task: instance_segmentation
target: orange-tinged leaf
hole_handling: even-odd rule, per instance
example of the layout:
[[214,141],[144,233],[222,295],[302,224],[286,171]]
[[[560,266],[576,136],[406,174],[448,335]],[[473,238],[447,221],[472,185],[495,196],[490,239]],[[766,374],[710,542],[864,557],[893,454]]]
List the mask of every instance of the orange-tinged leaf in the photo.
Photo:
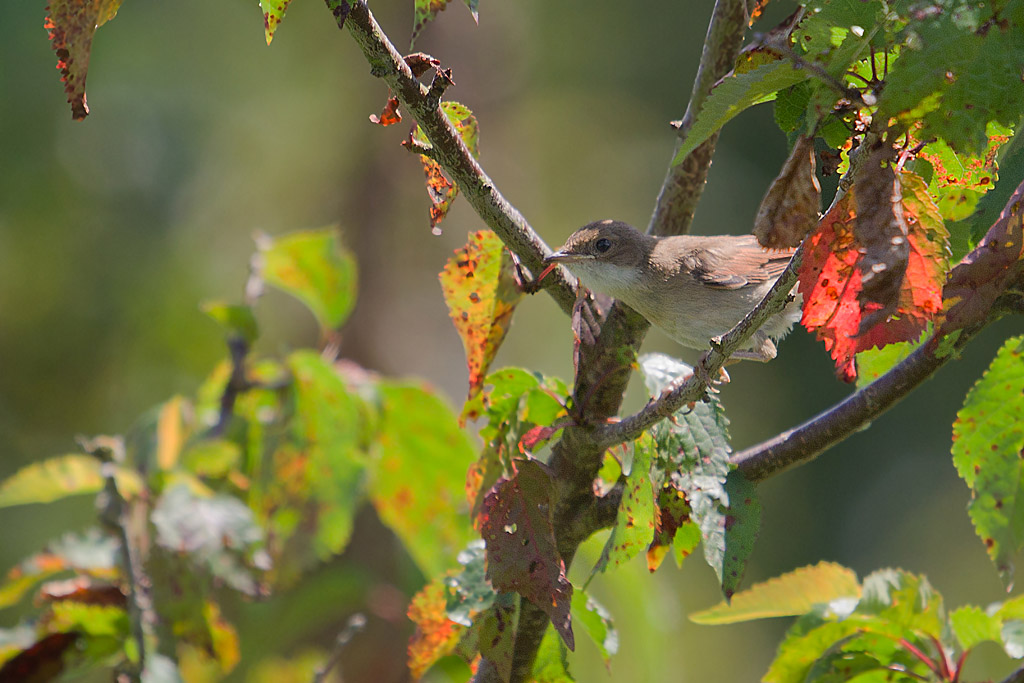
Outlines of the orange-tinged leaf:
[[[986,128],[988,143],[984,152],[978,156],[955,152],[944,140],[934,140],[923,147],[917,156],[931,164],[932,175],[928,191],[935,197],[943,218],[950,221],[961,220],[972,214],[982,196],[994,187],[998,178],[998,153],[1003,145],[1008,142],[1012,134],[1010,129],[1001,126],[993,121]],[[907,144],[915,144],[912,137]]]
[[291,0],[260,0],[261,9],[263,10],[265,29],[265,36],[267,45],[271,44],[275,31],[283,20],[286,11],[289,5]]
[[948,234],[922,180],[913,174],[904,172],[901,176],[903,217],[908,226],[909,258],[896,307],[889,317],[861,331],[863,319],[881,307],[868,301],[863,308],[858,301],[862,287],[860,261],[863,257],[852,227],[856,218],[856,185],[823,217],[816,232],[808,238],[805,256],[800,271],[800,290],[804,300],[802,324],[824,342],[836,364],[837,373],[841,379],[852,383],[856,378],[855,354],[861,351],[895,342],[916,339],[941,308],[941,285],[948,259]]
[[157,425],[157,449],[156,458],[158,466],[163,470],[169,470],[177,464],[185,440],[188,436],[188,419],[183,411],[192,409],[183,397],[177,396],[168,401],[160,407]]
[[417,626],[408,646],[408,665],[413,678],[420,679],[431,666],[441,658],[453,652],[466,628],[450,620],[446,611],[447,599],[443,578],[431,582],[413,597],[407,612],[408,616]]
[[439,277],[451,317],[465,347],[469,377],[469,399],[480,393],[488,369],[510,326],[513,312],[522,294],[516,284],[512,259],[502,242],[492,231],[485,230],[470,234],[466,245],[454,252]]
[[[420,155],[426,178],[426,185],[431,204],[430,213],[432,232],[436,235],[442,234],[438,224],[443,220],[456,196],[458,189],[444,174],[440,164],[426,155]],[[476,118],[466,106],[454,101],[441,102],[442,110],[454,127],[471,154],[476,157],[479,152],[479,128]],[[430,148],[431,144],[418,125],[409,137],[420,145]]]
[[399,104],[398,98],[390,95],[380,115],[370,115],[369,119],[372,123],[383,126],[389,126],[401,122],[402,116],[398,108]]
[[830,562],[822,562],[814,566],[802,567],[786,574],[755,585],[734,595],[729,603],[722,602],[711,608],[690,615],[691,621],[701,624],[726,624],[773,617],[805,615],[815,604],[827,603],[840,598],[860,598],[861,589],[854,572],[846,567]]
[[47,9],[47,17],[43,25],[48,31],[51,44],[58,58],[57,67],[61,72],[62,78],[74,120],[82,120],[89,114],[85,86],[91,51],[92,39],[97,28],[115,16],[123,0],[52,0]]

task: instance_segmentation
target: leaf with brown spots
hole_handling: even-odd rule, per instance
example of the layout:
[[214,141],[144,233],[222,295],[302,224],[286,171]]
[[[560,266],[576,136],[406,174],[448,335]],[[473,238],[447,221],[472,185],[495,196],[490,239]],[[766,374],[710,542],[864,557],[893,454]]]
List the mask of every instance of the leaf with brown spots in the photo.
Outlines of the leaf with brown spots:
[[943,335],[984,320],[998,297],[1004,293],[1009,285],[1019,278],[1024,270],[1024,181],[1017,188],[999,217],[975,249],[968,254],[951,272],[943,292],[943,322],[939,333]]
[[61,77],[71,107],[73,119],[82,121],[89,113],[86,97],[85,85],[90,60],[92,40],[96,30],[116,15],[122,0],[52,0],[47,9],[47,17],[43,25],[48,31],[52,47],[58,58],[57,67],[61,72]]
[[[656,518],[656,533],[646,553],[648,569],[652,573],[658,569],[669,550],[673,548],[676,542],[677,535],[682,528],[690,531],[697,526],[690,518],[690,509],[683,494],[672,487],[664,487],[659,494]],[[688,555],[696,546],[700,538],[699,530],[695,533],[683,534],[694,541],[682,556]]]
[[885,319],[862,331],[864,317],[880,309],[878,304],[867,302],[863,308],[859,300],[862,287],[860,263],[863,256],[853,228],[856,218],[856,184],[822,219],[816,232],[809,236],[799,276],[799,288],[804,300],[802,324],[824,342],[836,365],[837,376],[851,383],[857,378],[855,355],[861,351],[895,342],[916,339],[929,321],[935,318],[941,306],[940,289],[948,257],[948,234],[922,180],[913,174],[905,172],[901,176],[903,219],[908,227],[909,257],[895,310]]
[[953,426],[953,461],[960,475],[972,491],[968,511],[977,534],[981,538],[1007,589],[1012,588],[1013,558],[1024,546],[1024,335],[1007,339],[982,377],[969,392]]
[[591,578],[599,572],[622,565],[650,545],[655,531],[655,507],[653,486],[651,480],[651,464],[656,451],[653,438],[645,432],[633,445],[633,460],[620,503],[615,524],[598,561],[591,573]]
[[819,219],[821,189],[815,174],[814,137],[801,136],[796,141],[780,173],[772,183],[759,208],[753,231],[762,247],[780,249],[797,246],[806,234],[816,226]]
[[[427,191],[431,201],[430,216],[432,231],[436,236],[442,232],[438,225],[443,220],[457,195],[458,189],[444,174],[440,164],[429,156],[421,155],[421,160],[426,178]],[[477,156],[479,152],[479,129],[477,121],[469,108],[457,102],[447,101],[441,103],[441,108],[472,155]],[[410,139],[419,145],[428,149],[433,147],[418,125],[410,135]]]
[[500,479],[486,496],[481,514],[481,527],[487,550],[487,577],[498,592],[517,592],[546,613],[570,650],[574,649],[574,638],[570,621],[570,604],[573,589],[566,577],[564,564],[557,552],[551,518],[552,479],[545,465],[533,459],[515,461],[519,471],[513,477]]
[[[988,144],[984,152],[978,156],[955,152],[944,140],[934,140],[923,147],[916,157],[926,162],[932,172],[928,190],[935,198],[944,221],[956,221],[964,219],[973,213],[981,197],[994,187],[998,178],[998,154],[1003,145],[1009,141],[1013,131],[994,122],[989,122],[986,130]],[[914,143],[912,139],[907,144]]]
[[466,628],[448,618],[446,607],[447,597],[444,581],[447,577],[442,577],[431,582],[413,597],[407,612],[409,619],[417,626],[408,646],[408,665],[413,678],[420,679],[433,664],[443,657],[453,652]]
[[406,550],[426,576],[436,576],[454,564],[455,557],[475,535],[466,510],[463,495],[466,472],[474,458],[474,447],[458,423],[457,416],[445,400],[421,386],[381,381],[376,389],[379,400],[379,421],[369,469],[369,496],[380,518],[401,540]]
[[439,276],[450,316],[462,340],[465,351],[469,376],[468,400],[476,396],[481,390],[486,373],[511,324],[513,312],[522,295],[516,284],[513,260],[501,241],[492,231],[484,230],[470,234],[466,245],[456,251]]
[[[438,13],[446,9],[449,0],[414,0],[414,26],[411,37],[410,45],[414,44],[416,39],[420,34],[427,23],[435,19]],[[478,22],[478,0],[465,0],[465,3],[469,9],[473,17],[474,21]]]
[[284,18],[284,16],[291,0],[260,0],[260,5],[263,12],[265,28],[265,36],[267,45],[271,44],[275,32]]
[[401,122],[402,116],[398,108],[399,104],[398,98],[392,95],[388,99],[380,115],[375,115],[371,114],[369,118],[372,123],[383,126],[389,126]]

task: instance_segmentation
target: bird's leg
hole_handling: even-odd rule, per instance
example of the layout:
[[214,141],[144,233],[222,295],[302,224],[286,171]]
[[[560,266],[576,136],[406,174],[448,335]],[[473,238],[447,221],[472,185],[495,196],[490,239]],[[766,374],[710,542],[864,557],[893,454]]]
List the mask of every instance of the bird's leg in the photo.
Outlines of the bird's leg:
[[751,360],[759,362],[768,362],[774,359],[777,355],[777,348],[773,341],[762,332],[758,331],[754,337],[755,344],[753,349],[748,351],[736,351],[731,355],[730,360]]

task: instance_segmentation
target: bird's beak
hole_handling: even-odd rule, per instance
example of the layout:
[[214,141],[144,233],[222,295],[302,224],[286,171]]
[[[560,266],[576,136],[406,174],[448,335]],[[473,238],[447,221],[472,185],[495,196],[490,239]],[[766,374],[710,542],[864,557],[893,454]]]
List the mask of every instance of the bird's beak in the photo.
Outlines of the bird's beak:
[[551,254],[544,259],[544,262],[548,264],[571,262],[579,260],[579,255],[568,251],[560,250]]

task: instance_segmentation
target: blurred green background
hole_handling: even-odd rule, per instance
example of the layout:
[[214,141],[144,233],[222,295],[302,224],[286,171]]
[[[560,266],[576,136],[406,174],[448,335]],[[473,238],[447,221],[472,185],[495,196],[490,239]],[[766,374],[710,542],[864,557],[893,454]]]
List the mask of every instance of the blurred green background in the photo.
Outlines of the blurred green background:
[[[74,435],[123,432],[146,409],[177,392],[189,394],[224,353],[221,331],[197,309],[203,298],[240,299],[255,230],[274,234],[338,222],[360,263],[360,299],[344,331],[343,354],[383,374],[424,377],[459,405],[467,385],[462,347],[447,317],[435,275],[469,232],[484,227],[467,205],[458,200],[438,237],[431,235],[420,163],[399,146],[410,121],[383,130],[367,122],[387,97],[353,43],[318,1],[296,0],[269,49],[256,1],[159,3],[129,0],[95,40],[88,82],[90,117],[72,122],[43,26],[43,2],[6,3],[0,36],[0,477],[39,458],[74,450]],[[500,188],[550,244],[558,245],[578,225],[611,216],[645,226],[672,150],[670,122],[684,111],[712,3],[707,1],[622,3],[481,2],[479,27],[458,1],[426,28],[417,45],[453,69],[457,85],[446,94],[472,107],[481,124],[481,162]],[[818,560],[834,560],[864,573],[894,565],[926,574],[952,605],[998,601],[1004,593],[964,510],[969,496],[949,461],[950,425],[966,391],[1019,321],[1004,321],[981,336],[960,359],[871,427],[812,463],[762,484],[764,527],[747,573],[747,585]],[[580,681],[753,681],[764,673],[788,619],[727,627],[695,627],[685,616],[719,601],[712,571],[694,556],[680,572],[669,561],[652,579],[639,557],[627,569],[595,579],[591,589],[615,615],[622,643],[608,675],[592,646],[583,641],[572,665]],[[405,603],[422,579],[372,512],[364,510],[349,551],[288,596],[262,604],[229,606],[242,634],[244,662],[235,679],[252,679],[251,661],[269,652],[292,658],[329,644],[350,613],[363,610],[371,621],[344,658],[345,681],[404,681]],[[777,362],[739,365],[722,393],[738,449],[809,418],[851,390],[834,379],[826,351],[799,330],[782,345]],[[761,105],[724,129],[694,231],[748,233],[760,198],[786,155],[786,141],[773,125],[770,105]],[[495,365],[523,365],[571,379],[572,336],[568,322],[545,295],[523,302]],[[62,532],[91,524],[92,500],[0,510],[0,571]],[[261,304],[262,352],[273,353],[317,342],[315,322],[301,306],[271,292]],[[401,50],[408,46],[412,4],[379,2],[372,9]],[[969,678],[1001,675],[1011,667],[995,647],[982,647],[968,665]],[[581,581],[601,548],[602,536],[580,553],[571,578]],[[644,347],[695,359],[654,331]],[[0,628],[13,625],[20,611],[0,612]],[[633,386],[628,406],[640,405],[642,386]],[[777,3],[771,16],[788,15],[790,4]]]

